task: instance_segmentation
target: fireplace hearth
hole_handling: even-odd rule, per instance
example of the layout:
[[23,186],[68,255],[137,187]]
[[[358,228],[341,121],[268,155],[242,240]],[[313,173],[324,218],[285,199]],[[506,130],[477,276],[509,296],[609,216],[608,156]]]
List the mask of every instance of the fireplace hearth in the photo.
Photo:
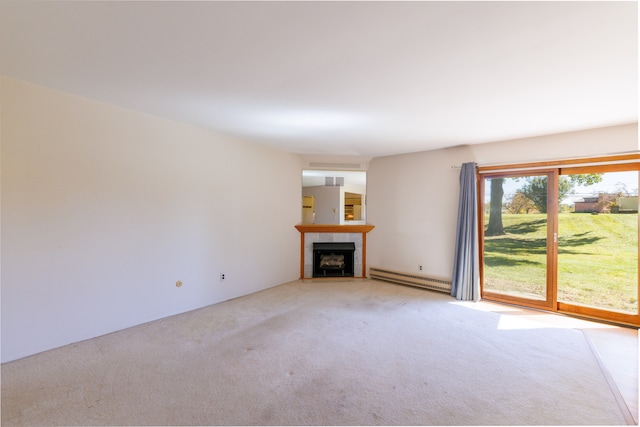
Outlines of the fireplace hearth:
[[355,242],[317,242],[313,244],[313,278],[328,277],[354,277],[354,266]]

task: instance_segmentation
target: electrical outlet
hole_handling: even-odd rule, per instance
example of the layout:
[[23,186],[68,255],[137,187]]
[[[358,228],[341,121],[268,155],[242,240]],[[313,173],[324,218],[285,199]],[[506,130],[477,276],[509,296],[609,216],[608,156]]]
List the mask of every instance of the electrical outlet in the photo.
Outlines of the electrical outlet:
[[226,280],[225,279],[225,275],[226,274],[222,273],[220,275],[220,281]]
[[418,268],[419,271],[422,271],[423,270],[423,266],[421,265],[419,265]]

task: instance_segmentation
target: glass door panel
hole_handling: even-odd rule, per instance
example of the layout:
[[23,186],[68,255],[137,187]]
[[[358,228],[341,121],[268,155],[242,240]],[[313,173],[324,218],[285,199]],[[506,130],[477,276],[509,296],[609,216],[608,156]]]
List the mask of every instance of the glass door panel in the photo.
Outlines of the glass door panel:
[[573,173],[564,173],[559,182],[567,182],[571,187],[571,191],[561,202],[558,217],[558,302],[595,309],[634,315],[638,314],[638,170],[604,172],[596,168],[584,168]]
[[549,235],[553,236],[548,217],[548,208],[555,209],[555,204],[549,205],[548,185],[553,176],[550,172],[545,174],[488,176],[482,180],[484,205],[483,244],[483,296],[490,295],[492,299],[518,302],[536,306],[551,305],[549,287],[549,252],[548,247]]

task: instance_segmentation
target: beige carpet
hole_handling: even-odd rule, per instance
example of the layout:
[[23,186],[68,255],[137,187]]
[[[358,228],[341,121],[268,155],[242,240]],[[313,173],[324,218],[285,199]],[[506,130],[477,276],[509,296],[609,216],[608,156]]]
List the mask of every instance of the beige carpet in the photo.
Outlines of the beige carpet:
[[314,281],[289,283],[261,292],[2,365],[2,425],[420,425],[620,425],[626,422],[581,330],[557,328],[500,328],[500,314],[468,308],[443,294],[375,281],[354,280],[342,282]]

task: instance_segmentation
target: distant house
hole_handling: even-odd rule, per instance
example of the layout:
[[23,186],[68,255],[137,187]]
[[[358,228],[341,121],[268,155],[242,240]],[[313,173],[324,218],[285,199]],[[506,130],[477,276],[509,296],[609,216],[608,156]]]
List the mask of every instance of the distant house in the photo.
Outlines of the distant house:
[[[586,197],[581,201],[574,203],[574,212],[579,213],[607,213],[611,211],[611,206],[615,204],[618,198],[618,194],[601,193],[596,197]],[[637,196],[635,208],[637,211]]]
[[584,197],[583,201],[575,202],[574,205],[574,212],[578,213],[593,212],[598,212],[598,197]]

